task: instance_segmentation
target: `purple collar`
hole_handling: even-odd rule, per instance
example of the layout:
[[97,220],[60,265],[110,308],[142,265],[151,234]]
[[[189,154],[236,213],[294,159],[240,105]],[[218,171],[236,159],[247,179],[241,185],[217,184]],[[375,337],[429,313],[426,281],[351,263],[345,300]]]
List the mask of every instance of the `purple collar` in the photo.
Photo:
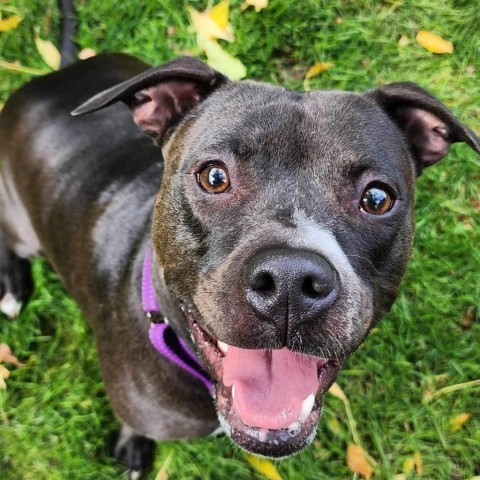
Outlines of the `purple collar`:
[[214,386],[208,375],[200,362],[192,352],[188,348],[182,338],[178,337],[174,331],[168,324],[168,320],[165,316],[162,322],[156,323],[152,320],[155,314],[161,313],[152,282],[152,253],[150,248],[148,248],[145,255],[142,273],[142,305],[143,309],[151,323],[151,327],[149,333],[150,340],[155,349],[164,357],[196,378],[202,381],[211,394],[214,392]]

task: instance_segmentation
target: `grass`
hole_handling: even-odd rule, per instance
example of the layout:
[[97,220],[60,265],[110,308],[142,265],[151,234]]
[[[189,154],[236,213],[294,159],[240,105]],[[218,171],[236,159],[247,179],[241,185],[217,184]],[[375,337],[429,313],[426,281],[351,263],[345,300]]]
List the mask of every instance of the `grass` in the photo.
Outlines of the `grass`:
[[[480,261],[479,195],[480,159],[465,146],[456,145],[447,159],[420,177],[416,211],[417,233],[413,256],[395,307],[349,361],[338,381],[349,398],[364,448],[378,462],[374,478],[389,479],[404,471],[404,462],[416,452],[420,453],[426,479],[468,479],[480,473],[480,407],[478,387],[450,393],[428,403],[425,398],[439,388],[480,378],[480,285],[478,272]],[[414,80],[438,96],[473,129],[480,131],[478,74],[480,70],[480,31],[478,27],[478,6],[466,0],[431,2],[426,0],[404,1],[271,0],[268,8],[257,14],[251,8],[241,14],[238,1],[233,1],[231,19],[238,40],[226,48],[246,64],[250,77],[301,89],[305,72],[316,61],[334,61],[335,67],[311,81],[312,88],[363,90],[379,84],[399,80]],[[33,299],[14,323],[0,316],[0,337],[27,366],[13,371],[6,391],[0,391],[0,470],[2,480],[118,479],[124,470],[107,456],[107,439],[117,425],[103,393],[90,331],[75,304],[68,298],[54,273],[43,260],[34,260],[36,287]],[[79,45],[101,51],[126,51],[155,64],[195,49],[195,37],[188,27],[187,4],[203,10],[207,2],[164,0],[119,3],[113,0],[78,1],[80,26]],[[243,455],[225,436],[188,442],[164,442],[157,451],[156,470],[170,457],[169,478],[188,479],[261,478],[245,461]],[[345,463],[346,448],[351,439],[342,402],[329,395],[314,445],[298,456],[275,464],[284,479],[344,479],[352,476]],[[0,61],[20,61],[23,65],[48,70],[33,45],[33,28],[38,25],[44,37],[57,41],[59,26],[55,0],[17,0],[16,5],[26,17],[16,30],[0,33]],[[432,55],[413,41],[419,28],[433,31],[455,42],[454,55]],[[0,102],[30,77],[0,69]],[[459,430],[452,433],[449,423],[452,417],[468,411],[473,417]],[[412,42],[405,47],[397,45],[402,34]],[[176,27],[172,35],[165,33],[170,26]],[[417,478],[414,471],[407,478]]]

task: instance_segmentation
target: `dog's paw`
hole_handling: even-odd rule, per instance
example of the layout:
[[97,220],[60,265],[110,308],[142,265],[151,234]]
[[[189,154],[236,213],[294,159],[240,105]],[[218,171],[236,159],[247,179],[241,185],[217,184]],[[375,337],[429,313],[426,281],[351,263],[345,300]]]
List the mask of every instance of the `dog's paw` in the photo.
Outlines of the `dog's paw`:
[[9,252],[9,255],[1,258],[0,267],[0,311],[11,318],[15,318],[19,314],[22,307],[31,295],[33,288],[33,283],[30,262],[15,255],[13,252]]
[[0,311],[9,317],[13,318],[17,317],[21,310],[23,303],[17,300],[13,294],[8,291],[0,300]]
[[120,432],[115,443],[113,450],[113,456],[122,463],[128,467],[128,480],[135,480],[139,479],[146,473],[152,469],[155,450],[155,441],[142,436],[134,434],[129,435],[126,439],[124,432]]

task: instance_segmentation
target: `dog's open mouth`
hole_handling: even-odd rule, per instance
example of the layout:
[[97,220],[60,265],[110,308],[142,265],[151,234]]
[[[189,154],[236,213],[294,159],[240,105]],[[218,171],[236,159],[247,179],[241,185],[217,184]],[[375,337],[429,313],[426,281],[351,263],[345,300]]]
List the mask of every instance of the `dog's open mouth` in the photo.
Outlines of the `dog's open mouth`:
[[251,452],[270,457],[281,457],[293,454],[301,450],[313,440],[322,404],[322,396],[337,376],[343,362],[299,354],[285,348],[277,350],[255,350],[238,348],[213,339],[190,316],[189,324],[206,366],[216,381],[216,407],[220,421],[228,434],[238,445]]

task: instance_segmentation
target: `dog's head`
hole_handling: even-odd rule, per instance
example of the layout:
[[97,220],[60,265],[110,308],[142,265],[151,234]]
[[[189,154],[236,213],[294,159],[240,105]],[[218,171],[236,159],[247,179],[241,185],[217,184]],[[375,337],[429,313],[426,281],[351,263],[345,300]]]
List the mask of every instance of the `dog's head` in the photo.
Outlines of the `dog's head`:
[[176,330],[187,338],[192,334],[197,350],[217,383],[216,402],[217,413],[228,434],[246,450],[276,458],[297,452],[313,439],[323,396],[347,358],[392,305],[411,250],[414,228],[413,210],[416,175],[445,156],[452,142],[465,142],[479,153],[480,140],[441,103],[414,83],[394,83],[361,94],[333,91],[301,93],[257,82],[232,82],[198,60],[184,58],[152,69],[93,98],[76,111],[83,114],[122,100],[131,108],[135,122],[161,146],[165,160],[165,172],[153,215],[153,237],[161,302]]

